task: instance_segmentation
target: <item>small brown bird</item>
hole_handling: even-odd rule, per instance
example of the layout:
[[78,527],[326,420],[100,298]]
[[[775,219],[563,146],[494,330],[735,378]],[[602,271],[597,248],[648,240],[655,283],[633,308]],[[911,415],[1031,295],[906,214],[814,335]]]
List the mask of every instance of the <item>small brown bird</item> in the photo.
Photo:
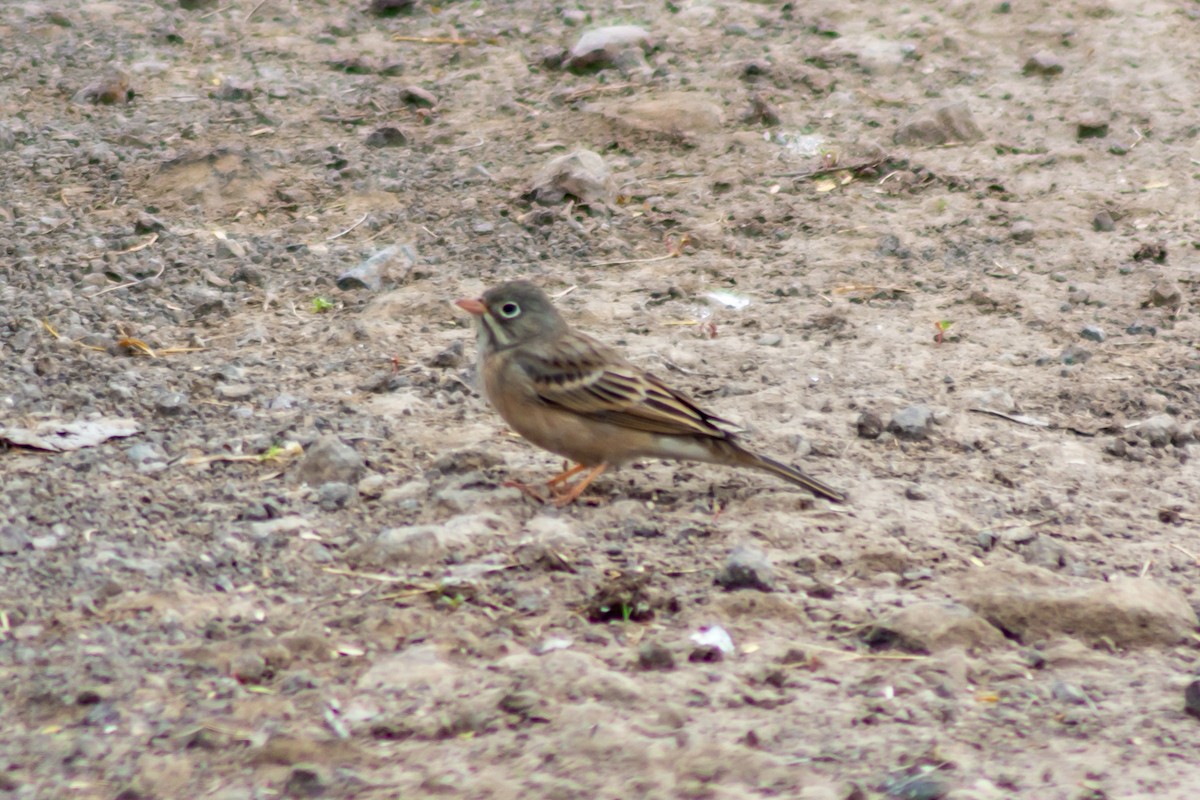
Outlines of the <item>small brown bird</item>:
[[[845,502],[846,495],[790,466],[746,450],[735,436],[732,424],[699,408],[691,399],[636,366],[600,342],[571,328],[540,289],[524,280],[493,287],[478,299],[460,299],[455,304],[474,315],[478,333],[479,369],[486,398],[508,424],[530,442],[578,464],[549,480],[548,486],[559,493],[555,504],[562,506],[574,501],[597,476],[630,460],[647,457],[749,467],[767,471],[834,502]],[[586,475],[567,491],[559,488],[569,478],[587,469]]]

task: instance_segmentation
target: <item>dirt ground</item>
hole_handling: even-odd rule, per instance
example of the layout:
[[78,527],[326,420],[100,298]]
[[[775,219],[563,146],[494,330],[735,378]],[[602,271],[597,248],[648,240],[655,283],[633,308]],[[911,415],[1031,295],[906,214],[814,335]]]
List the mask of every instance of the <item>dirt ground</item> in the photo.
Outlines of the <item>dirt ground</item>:
[[[1200,676],[1194,590],[1200,567],[1200,476],[1194,464],[1200,405],[1197,4],[1093,0],[1056,3],[675,2],[639,4],[420,2],[389,16],[358,2],[117,0],[76,4],[5,2],[0,8],[0,440],[0,794],[12,798],[462,797],[467,798],[1194,798],[1200,785],[1200,722],[1185,712],[1185,688]],[[474,334],[453,300],[520,276],[543,285],[571,321],[747,429],[748,442],[850,493],[845,506],[818,501],[768,475],[697,465],[638,463],[600,480],[583,503],[558,511],[503,484],[549,478],[562,464],[510,434],[474,388]],[[565,183],[554,161],[581,149],[598,155],[607,174]],[[572,49],[586,32],[635,25],[595,63]],[[59,433],[68,425],[119,436],[78,450]],[[338,280],[374,256],[377,282]]]

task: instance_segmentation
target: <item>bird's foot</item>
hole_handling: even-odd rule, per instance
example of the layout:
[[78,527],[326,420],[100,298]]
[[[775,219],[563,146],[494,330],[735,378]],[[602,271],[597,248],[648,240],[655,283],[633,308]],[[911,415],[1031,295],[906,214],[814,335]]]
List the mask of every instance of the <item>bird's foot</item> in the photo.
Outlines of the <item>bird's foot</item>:
[[515,488],[527,496],[535,500],[540,504],[545,504],[550,501],[535,489],[529,485],[515,480],[507,480],[503,482],[502,486],[509,488]]

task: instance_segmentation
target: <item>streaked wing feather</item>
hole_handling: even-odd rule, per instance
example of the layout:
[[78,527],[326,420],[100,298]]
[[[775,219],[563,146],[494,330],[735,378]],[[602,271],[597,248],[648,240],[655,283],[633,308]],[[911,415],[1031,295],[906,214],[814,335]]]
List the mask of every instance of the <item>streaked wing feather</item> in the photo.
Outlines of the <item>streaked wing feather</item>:
[[634,366],[597,341],[576,332],[555,340],[543,348],[527,348],[518,358],[518,362],[532,379],[539,397],[546,402],[589,417],[636,430],[669,435],[699,435],[726,439],[734,428],[731,424],[700,409],[690,399]]

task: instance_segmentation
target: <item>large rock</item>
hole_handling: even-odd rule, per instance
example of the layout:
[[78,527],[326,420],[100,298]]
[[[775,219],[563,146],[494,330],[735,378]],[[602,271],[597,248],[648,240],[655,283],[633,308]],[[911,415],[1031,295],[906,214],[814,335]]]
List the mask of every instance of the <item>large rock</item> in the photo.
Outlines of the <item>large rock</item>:
[[936,652],[950,648],[988,648],[1005,644],[1004,636],[998,629],[965,606],[950,602],[920,602],[893,612],[868,632],[868,642],[877,645],[893,645],[915,652]]
[[1184,596],[1177,590],[1153,580],[1118,577],[1106,583],[1070,581],[1041,569],[1009,570],[978,570],[965,580],[963,602],[989,622],[1025,642],[1067,635],[1092,643],[1110,642],[1120,647],[1175,643],[1189,635],[1198,624],[1196,615]]

